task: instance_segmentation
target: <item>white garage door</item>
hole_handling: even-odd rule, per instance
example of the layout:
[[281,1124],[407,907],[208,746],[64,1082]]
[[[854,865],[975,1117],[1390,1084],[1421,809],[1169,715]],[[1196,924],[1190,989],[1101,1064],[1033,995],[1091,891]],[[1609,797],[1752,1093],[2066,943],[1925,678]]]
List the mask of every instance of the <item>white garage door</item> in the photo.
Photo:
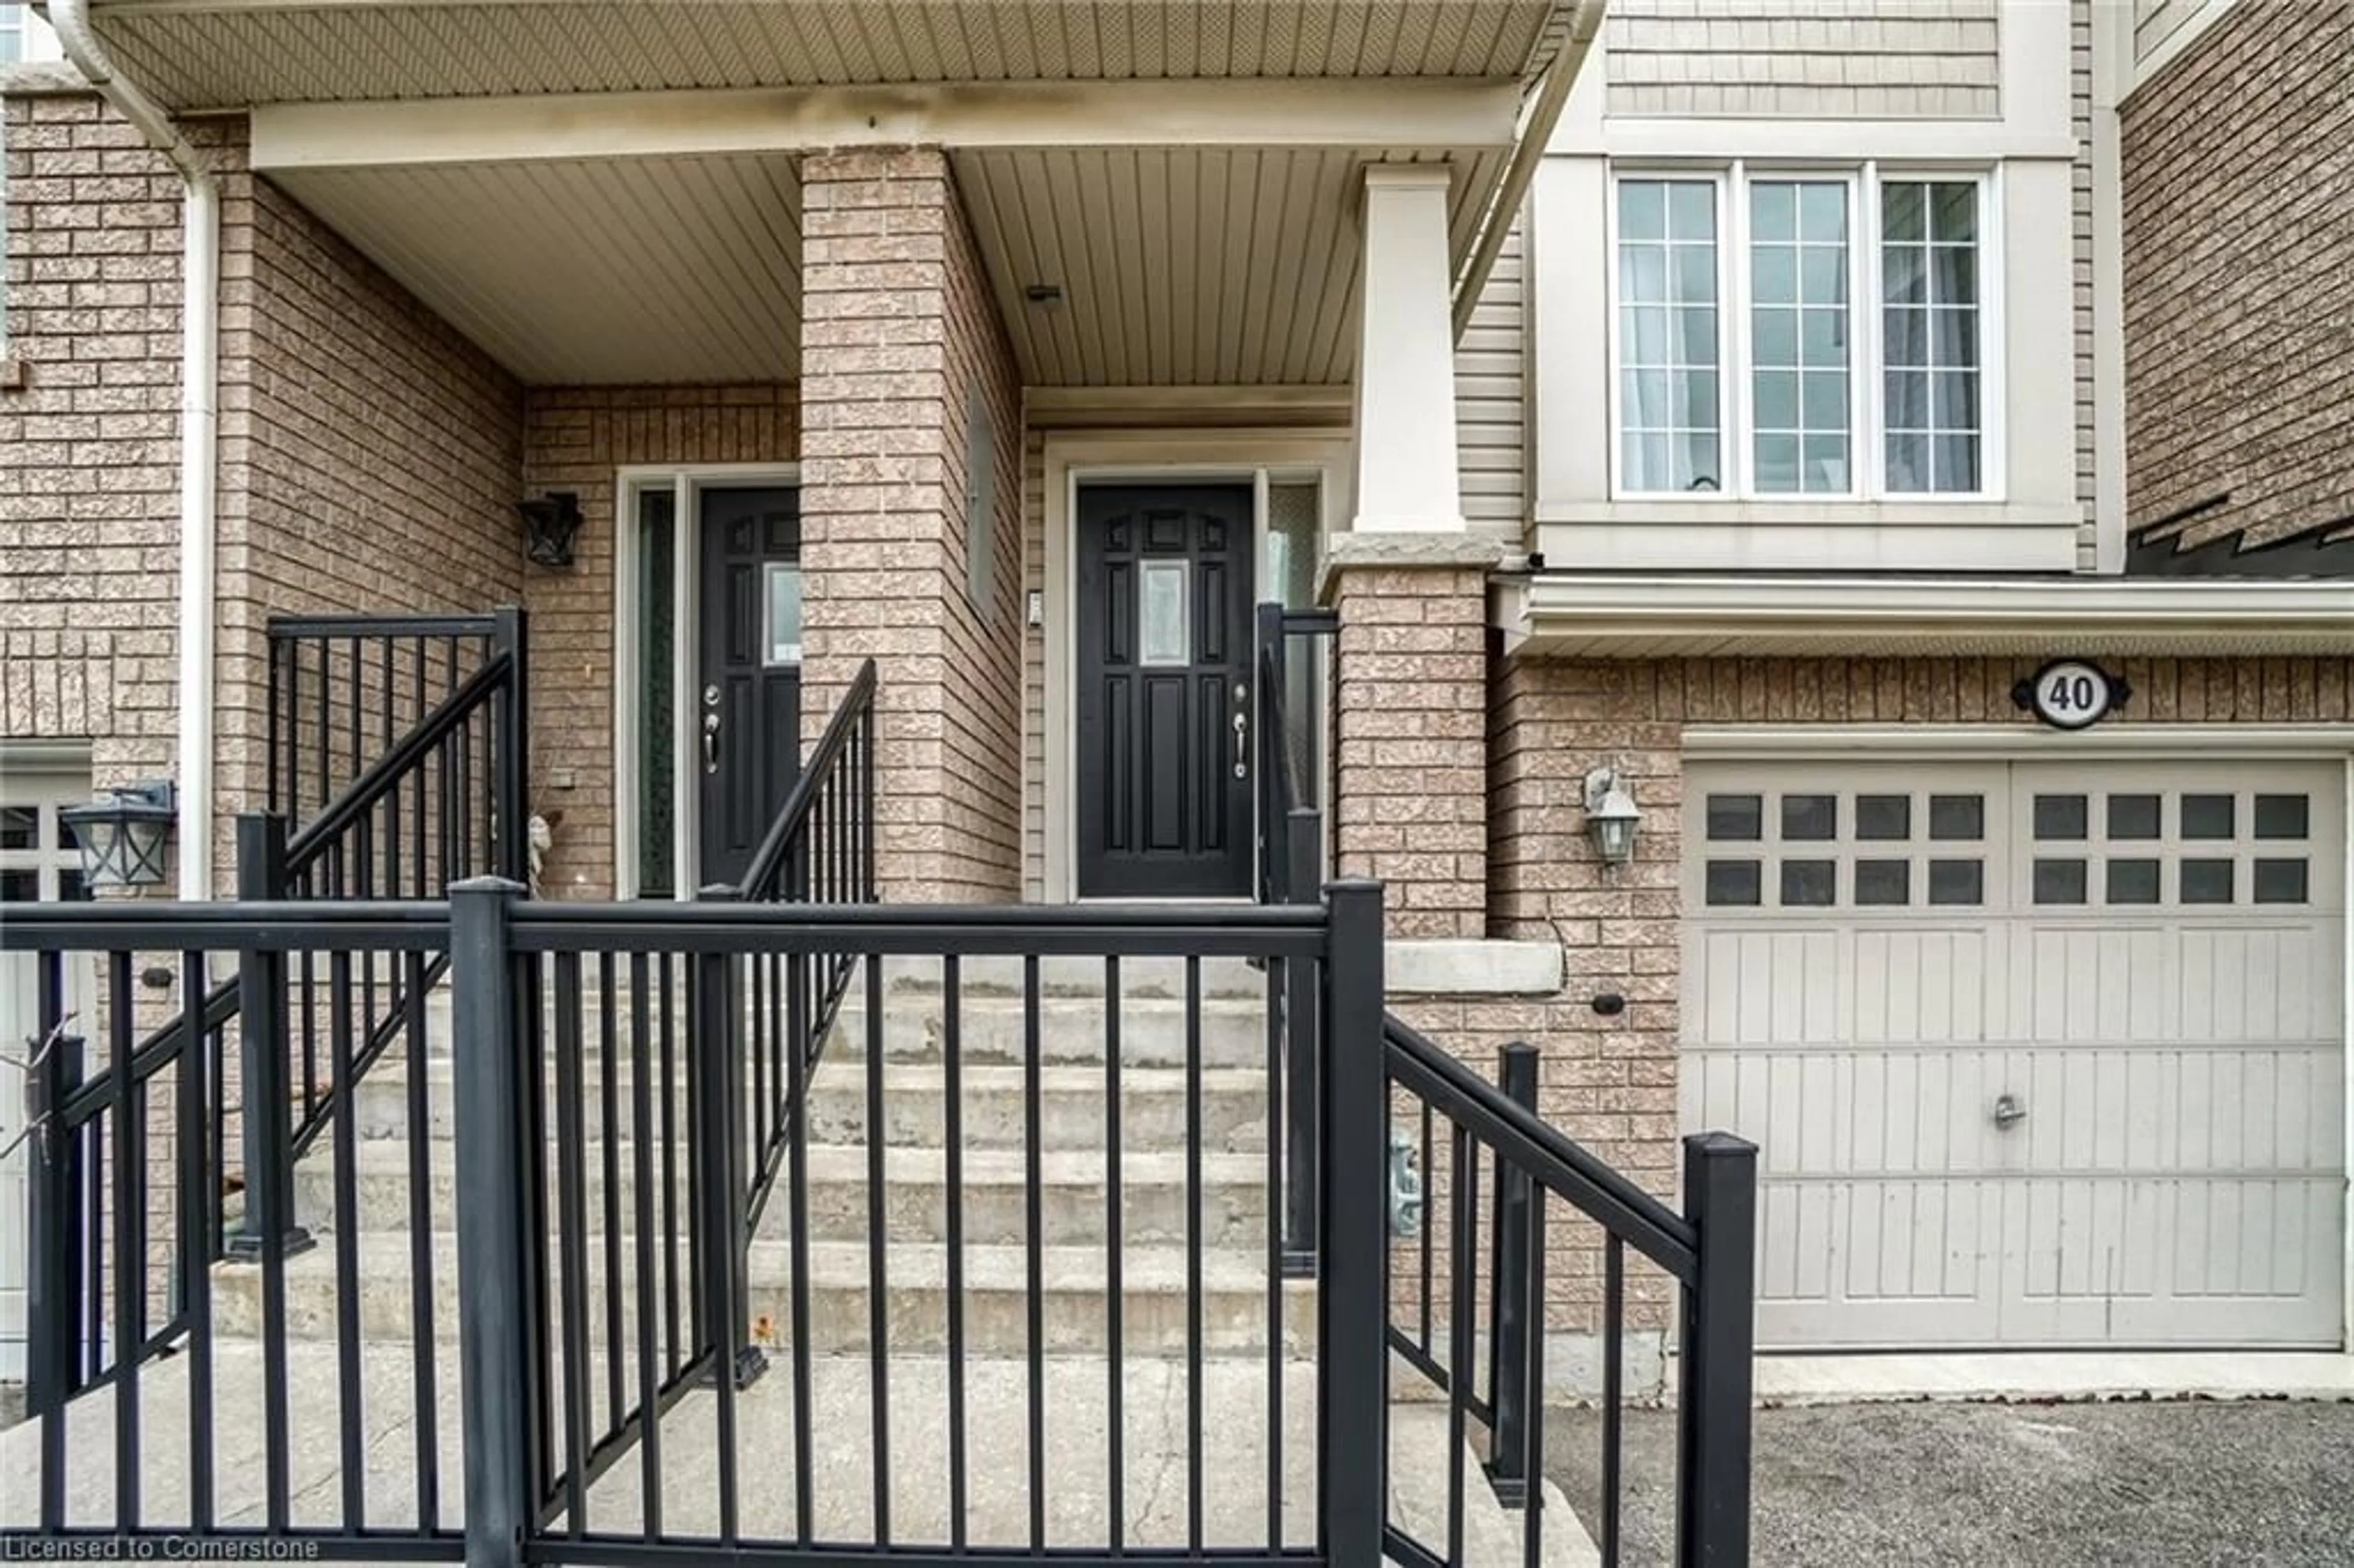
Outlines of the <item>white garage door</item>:
[[[14,905],[84,896],[69,833],[57,819],[58,808],[89,799],[88,774],[61,775],[13,767],[0,769],[0,921]],[[24,1094],[27,1079],[22,1072],[0,1066],[0,1150],[11,1150],[0,1158],[0,1382],[18,1382],[25,1376],[26,1296],[29,1237],[27,1209],[29,1145],[18,1141],[27,1119]],[[19,1063],[29,1055],[29,1038],[38,1024],[36,960],[29,954],[0,954],[0,1053]],[[87,963],[74,967],[69,1004],[87,1014],[92,995]]]
[[1686,1127],[1729,1127],[1762,1145],[1759,1342],[1775,1346],[2320,1346],[2341,1341],[2345,1185],[2345,783],[2338,763],[1694,764],[1687,779],[1682,1101]]

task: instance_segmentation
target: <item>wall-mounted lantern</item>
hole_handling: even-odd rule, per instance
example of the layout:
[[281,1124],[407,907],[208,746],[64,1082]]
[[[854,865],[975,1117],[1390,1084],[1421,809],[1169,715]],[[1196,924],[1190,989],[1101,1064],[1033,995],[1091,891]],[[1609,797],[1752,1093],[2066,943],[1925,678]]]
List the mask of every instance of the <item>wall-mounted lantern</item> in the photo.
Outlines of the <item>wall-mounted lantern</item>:
[[174,783],[165,779],[112,788],[92,802],[59,811],[59,819],[74,834],[80,855],[84,885],[90,887],[148,887],[163,883],[171,832],[176,821],[176,797]]
[[525,525],[527,556],[533,563],[550,567],[568,567],[575,563],[574,545],[583,521],[576,493],[549,493],[540,499],[521,501],[516,507]]
[[1641,813],[1613,768],[1602,768],[1590,770],[1584,780],[1588,834],[1602,863],[1612,866],[1626,864],[1631,858]]

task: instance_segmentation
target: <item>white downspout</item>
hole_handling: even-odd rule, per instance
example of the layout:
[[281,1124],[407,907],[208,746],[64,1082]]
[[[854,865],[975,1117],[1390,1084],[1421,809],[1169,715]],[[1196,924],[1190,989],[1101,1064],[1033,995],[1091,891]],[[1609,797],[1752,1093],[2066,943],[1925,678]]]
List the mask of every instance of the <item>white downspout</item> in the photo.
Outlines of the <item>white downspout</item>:
[[210,900],[214,894],[215,700],[217,422],[220,198],[214,175],[163,108],[120,74],[89,26],[89,0],[50,0],[48,15],[63,51],[101,95],[175,166],[184,179],[183,319],[178,625],[178,896],[188,901]]

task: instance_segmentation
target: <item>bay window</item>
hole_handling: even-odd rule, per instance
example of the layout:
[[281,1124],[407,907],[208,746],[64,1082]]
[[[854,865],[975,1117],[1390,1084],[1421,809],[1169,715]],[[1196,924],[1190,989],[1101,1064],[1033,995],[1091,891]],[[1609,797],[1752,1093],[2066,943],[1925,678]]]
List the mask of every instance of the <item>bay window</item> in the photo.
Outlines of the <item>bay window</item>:
[[1901,173],[1874,167],[1794,173],[1735,168],[1725,171],[1621,172],[1613,185],[1615,462],[1618,493],[1800,497],[1981,496],[1991,491],[1990,417],[1983,350],[1989,329],[1981,282],[1988,198],[1986,182],[1976,175]]

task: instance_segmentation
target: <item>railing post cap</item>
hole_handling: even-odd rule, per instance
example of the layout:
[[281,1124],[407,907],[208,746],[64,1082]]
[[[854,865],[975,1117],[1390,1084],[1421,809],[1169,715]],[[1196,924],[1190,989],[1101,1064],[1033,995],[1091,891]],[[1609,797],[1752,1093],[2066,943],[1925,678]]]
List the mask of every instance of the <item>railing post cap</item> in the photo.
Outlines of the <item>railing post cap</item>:
[[1681,1141],[1689,1154],[1705,1159],[1735,1158],[1755,1158],[1758,1152],[1758,1145],[1722,1129],[1686,1134]]
[[711,883],[699,887],[695,895],[697,901],[705,902],[738,901],[741,897],[741,890],[737,885],[726,883]]
[[448,891],[452,897],[461,895],[510,896],[520,897],[528,892],[525,885],[513,879],[492,874],[485,874],[458,881],[449,885]]

